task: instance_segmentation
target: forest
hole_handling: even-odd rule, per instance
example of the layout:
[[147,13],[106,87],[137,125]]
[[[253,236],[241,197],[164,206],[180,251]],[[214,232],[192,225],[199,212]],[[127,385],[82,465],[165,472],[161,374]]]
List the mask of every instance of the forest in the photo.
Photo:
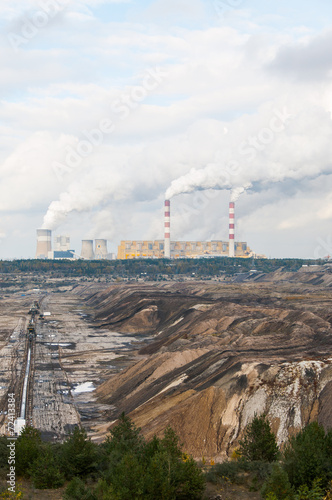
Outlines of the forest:
[[270,273],[280,269],[291,272],[296,272],[303,266],[310,266],[323,265],[326,261],[314,260],[290,259],[252,259],[220,257],[213,258],[189,259],[176,259],[172,260],[162,259],[103,260],[83,260],[79,259],[74,261],[66,260],[24,260],[0,261],[0,274],[30,274],[34,275],[45,274],[51,277],[78,277],[83,276],[90,277],[129,278],[140,278],[155,281],[164,280],[168,278],[187,277],[199,279],[206,279],[214,277],[229,276],[246,273]]
[[[332,430],[325,432],[324,428],[315,421],[310,423],[295,435],[280,450],[266,415],[255,416],[247,426],[243,438],[229,460],[222,463],[207,462],[203,456],[198,462],[183,450],[180,440],[171,427],[166,428],[162,438],[155,436],[147,442],[131,419],[122,414],[116,425],[111,429],[106,441],[100,444],[92,443],[83,428],[75,427],[63,443],[52,443],[42,442],[39,431],[31,427],[26,427],[16,441],[16,457],[15,468],[18,481],[15,492],[11,493],[4,484],[8,467],[8,437],[0,436],[0,498],[27,499],[25,488],[21,486],[22,479],[38,490],[53,489],[60,490],[63,500],[196,500],[216,498],[224,500],[234,500],[241,491],[241,498],[252,498],[243,494],[257,491],[260,498],[267,500],[332,500]],[[207,492],[207,485],[216,486],[214,491],[222,494],[211,497]]]

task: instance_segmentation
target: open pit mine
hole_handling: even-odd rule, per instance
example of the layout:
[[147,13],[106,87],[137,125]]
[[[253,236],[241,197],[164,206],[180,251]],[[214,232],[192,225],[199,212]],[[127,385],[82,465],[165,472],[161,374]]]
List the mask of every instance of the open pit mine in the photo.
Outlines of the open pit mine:
[[198,459],[202,457],[222,461],[236,449],[245,427],[255,414],[266,413],[280,445],[310,421],[317,420],[327,428],[332,427],[332,329],[331,266],[325,265],[310,271],[303,269],[293,273],[278,271],[271,274],[249,273],[240,283],[237,277],[213,281],[108,283],[93,281],[73,280],[65,286],[59,286],[49,278],[43,278],[39,290],[27,280],[1,295],[0,308],[0,433],[8,433],[8,394],[15,394],[16,409],[15,432],[19,433],[23,424],[28,423],[38,428],[46,440],[63,440],[74,426],[83,425],[93,440],[101,442],[112,425],[123,411],[131,417],[147,438],[161,434],[169,424],[173,427],[183,441],[183,449]]

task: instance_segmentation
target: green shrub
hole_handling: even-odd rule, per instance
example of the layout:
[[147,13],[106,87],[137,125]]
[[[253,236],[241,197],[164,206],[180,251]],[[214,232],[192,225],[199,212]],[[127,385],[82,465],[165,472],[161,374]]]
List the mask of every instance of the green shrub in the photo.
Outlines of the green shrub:
[[328,434],[325,434],[324,428],[315,422],[309,424],[294,437],[290,439],[284,450],[284,467],[288,475],[291,484],[298,488],[303,485],[307,485],[310,489],[316,477],[322,479],[322,485],[325,489],[329,480],[332,479],[332,445],[331,447],[332,435],[330,430]]
[[245,470],[255,475],[259,481],[263,481],[267,479],[271,473],[273,464],[263,461],[254,461],[252,462],[247,462],[246,466],[247,467],[242,469]]
[[38,456],[33,462],[29,470],[29,474],[32,480],[35,487],[39,489],[58,488],[64,484],[64,475],[62,474],[59,462],[56,457],[53,453],[52,445],[47,445],[41,448]]
[[273,462],[278,458],[279,452],[275,436],[271,430],[270,424],[265,414],[258,416],[255,415],[252,421],[247,425],[243,440],[238,441],[240,445],[239,450],[242,457],[249,461],[260,461]]
[[144,498],[143,494],[144,492],[144,469],[142,464],[137,456],[128,452],[123,455],[116,465],[113,461],[109,470],[106,474],[105,477],[107,484],[111,485],[119,500],[123,499],[138,498],[136,499]]
[[102,447],[106,456],[108,468],[103,474],[104,480],[99,483],[98,490],[102,498],[122,500],[140,499],[153,500],[157,499],[166,500],[172,500],[201,499],[204,488],[205,482],[202,472],[192,458],[188,456],[184,458],[177,435],[171,428],[167,428],[162,439],[155,437],[147,444],[138,430],[130,419],[122,415],[117,426],[112,429],[110,437]]
[[137,428],[131,420],[122,413],[116,426],[111,429],[110,433],[102,447],[107,455],[116,454],[120,456],[128,452],[135,454],[140,454],[145,443],[143,438],[140,434],[140,428]]
[[277,496],[273,493],[268,493],[266,497],[266,500],[278,500]]
[[66,489],[63,496],[63,500],[97,500],[97,498],[103,498],[101,497],[97,497],[90,489],[86,487],[85,483],[84,483],[80,478],[76,477],[71,480]]
[[65,475],[66,479],[71,479],[76,476],[85,477],[97,470],[98,451],[98,447],[88,438],[85,430],[75,426],[75,429],[61,447],[60,456],[63,472]]
[[8,445],[8,438],[5,436],[0,436],[0,469],[5,468],[7,469],[8,465],[8,459],[9,453],[8,451],[9,449],[7,445]]
[[323,500],[323,491],[320,485],[321,482],[320,479],[314,479],[313,484],[311,489],[306,485],[302,485],[298,490],[296,495],[295,496],[295,500]]
[[275,463],[277,464],[273,464],[271,475],[267,479],[263,485],[261,492],[262,496],[266,499],[270,499],[274,497],[278,500],[289,500],[294,498],[293,494],[293,490],[289,480],[286,471],[280,466],[282,465]]
[[16,442],[16,473],[18,476],[29,477],[30,475],[30,468],[33,462],[37,459],[40,454],[42,446],[41,436],[39,431],[33,427],[27,426],[23,430]]
[[221,483],[230,481],[232,483],[239,483],[239,474],[243,473],[244,467],[247,468],[247,463],[224,461],[226,462],[220,463],[215,464],[217,465],[212,466],[206,474],[206,480],[215,484],[217,483]]
[[250,462],[243,460],[238,461],[228,461],[212,466],[207,472],[205,476],[206,480],[215,484],[226,484],[230,482],[234,484],[246,484],[250,490],[255,491],[260,489],[264,480],[268,477],[271,471],[271,464],[267,462],[255,461],[257,462]]
[[[176,498],[176,500],[200,500],[205,487],[205,480],[202,471],[198,468],[196,463],[191,456],[188,460],[173,463],[173,478],[171,474],[169,476],[170,483],[174,485],[174,490],[175,496],[172,494],[168,497],[169,499]],[[151,500],[157,498],[155,495]]]

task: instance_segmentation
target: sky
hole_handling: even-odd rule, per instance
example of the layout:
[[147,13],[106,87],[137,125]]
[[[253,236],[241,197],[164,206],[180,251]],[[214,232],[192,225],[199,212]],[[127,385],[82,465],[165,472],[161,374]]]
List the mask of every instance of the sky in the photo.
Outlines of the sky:
[[332,5],[330,1],[209,0],[0,0],[0,60],[0,259],[33,258],[36,250],[36,228],[49,228],[56,235],[70,235],[72,248],[79,254],[82,239],[106,238],[111,252],[115,252],[121,240],[163,239],[163,205],[166,194],[171,200],[171,240],[228,240],[228,202],[236,199],[236,241],[246,241],[254,252],[271,257],[321,258],[332,254]]

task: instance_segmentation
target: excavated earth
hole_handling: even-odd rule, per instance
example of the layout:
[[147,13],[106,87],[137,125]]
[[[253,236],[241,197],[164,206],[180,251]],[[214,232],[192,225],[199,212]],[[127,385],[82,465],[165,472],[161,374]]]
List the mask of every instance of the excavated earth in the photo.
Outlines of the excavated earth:
[[[62,439],[74,425],[83,424],[94,441],[102,441],[123,410],[133,419],[147,438],[161,434],[169,424],[179,435],[185,451],[197,458],[224,460],[237,447],[247,423],[257,414],[266,413],[281,445],[293,434],[310,421],[317,420],[327,428],[332,427],[332,327],[331,266],[325,266],[287,274],[281,270],[269,275],[250,273],[225,280],[146,283],[142,282],[98,283],[72,282],[71,286],[56,289],[43,282],[43,311],[51,311],[51,316],[37,326],[35,353],[32,422],[48,439]],[[0,432],[6,428],[6,396],[9,389],[19,391],[26,341],[27,312],[35,296],[33,292],[13,293],[0,300]]]
[[[101,327],[133,336],[143,334],[151,339],[143,343],[136,360],[128,367],[100,385],[96,391],[98,401],[112,408],[106,411],[108,420],[112,422],[124,411],[132,417],[148,439],[154,434],[161,435],[167,425],[171,425],[181,438],[185,450],[195,457],[222,460],[236,448],[246,425],[256,414],[266,413],[281,445],[293,434],[310,421],[317,420],[327,428],[332,427],[332,327],[331,295],[332,275],[328,267],[317,272],[279,273],[268,276],[256,276],[251,280],[240,283],[212,282],[115,285],[88,298],[86,303],[95,310],[95,321]],[[93,430],[102,436],[106,427],[96,425]]]

